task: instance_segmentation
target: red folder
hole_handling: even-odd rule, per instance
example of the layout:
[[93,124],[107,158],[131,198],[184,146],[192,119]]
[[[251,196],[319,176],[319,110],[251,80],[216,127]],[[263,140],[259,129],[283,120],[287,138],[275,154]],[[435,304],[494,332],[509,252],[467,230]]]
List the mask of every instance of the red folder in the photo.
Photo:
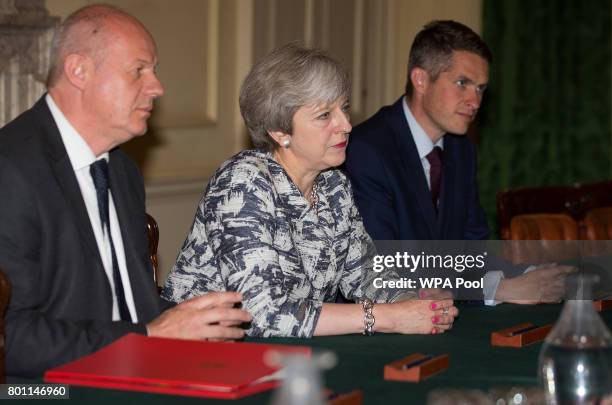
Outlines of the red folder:
[[277,369],[266,364],[263,358],[267,352],[272,351],[309,356],[312,349],[307,347],[249,343],[209,342],[148,337],[136,334],[129,334],[96,352],[64,365],[47,371],[43,377],[46,382],[65,384],[190,396],[234,399],[267,390],[276,387],[279,381],[273,378]]

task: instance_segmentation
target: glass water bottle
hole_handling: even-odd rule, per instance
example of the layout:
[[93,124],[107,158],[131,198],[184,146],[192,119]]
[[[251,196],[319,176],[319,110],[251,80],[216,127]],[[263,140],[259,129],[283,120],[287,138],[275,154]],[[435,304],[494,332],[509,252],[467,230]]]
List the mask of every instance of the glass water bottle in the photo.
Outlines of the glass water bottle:
[[612,336],[593,306],[592,299],[593,286],[598,280],[597,276],[592,274],[577,274],[569,276],[566,280],[567,289],[569,294],[558,320],[542,347],[539,358],[539,378],[545,392],[547,403],[556,405],[575,404],[596,404],[612,402]]

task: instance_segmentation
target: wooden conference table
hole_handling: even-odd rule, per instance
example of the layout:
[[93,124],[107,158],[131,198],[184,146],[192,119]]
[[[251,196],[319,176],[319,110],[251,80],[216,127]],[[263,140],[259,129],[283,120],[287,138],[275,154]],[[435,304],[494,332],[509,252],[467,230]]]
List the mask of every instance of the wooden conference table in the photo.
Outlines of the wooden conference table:
[[[486,390],[497,387],[533,386],[537,384],[537,361],[541,343],[534,344],[523,348],[503,348],[490,346],[490,332],[524,322],[530,322],[539,325],[556,322],[562,305],[523,306],[504,304],[496,307],[459,306],[461,313],[452,330],[441,335],[418,335],[414,336],[378,334],[372,336],[352,335],[303,339],[280,339],[250,340],[258,342],[307,345],[317,349],[333,350],[338,355],[338,365],[324,374],[326,387],[338,392],[347,392],[358,388],[363,390],[365,404],[394,403],[406,403],[425,404],[429,391],[439,388],[476,388]],[[114,403],[130,404],[145,403],[149,405],[168,403],[179,404],[269,404],[272,392],[262,393],[239,400],[216,400],[78,387],[72,386],[70,390],[70,403]],[[392,382],[383,380],[383,365],[416,352],[435,354],[447,353],[450,357],[450,365],[447,370],[419,383]],[[608,327],[612,324],[612,310],[601,314]]]

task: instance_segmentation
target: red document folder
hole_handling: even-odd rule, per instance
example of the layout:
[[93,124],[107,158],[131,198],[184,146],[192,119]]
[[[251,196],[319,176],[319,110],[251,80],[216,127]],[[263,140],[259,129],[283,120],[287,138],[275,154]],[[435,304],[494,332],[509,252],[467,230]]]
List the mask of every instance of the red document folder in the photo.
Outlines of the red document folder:
[[225,398],[229,399],[238,398],[273,388],[278,385],[278,380],[269,379],[278,369],[265,364],[264,355],[271,350],[283,353],[299,354],[309,356],[311,351],[309,347],[247,343],[209,342],[148,337],[136,334],[129,334],[96,352],[64,365],[47,371],[43,378],[47,382],[96,387],[202,397]]

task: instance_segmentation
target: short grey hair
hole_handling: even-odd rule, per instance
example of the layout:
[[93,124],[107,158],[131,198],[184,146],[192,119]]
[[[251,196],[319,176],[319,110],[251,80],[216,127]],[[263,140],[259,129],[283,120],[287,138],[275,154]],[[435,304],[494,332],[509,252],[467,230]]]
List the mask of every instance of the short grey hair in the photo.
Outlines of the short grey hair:
[[66,56],[73,53],[89,54],[97,65],[103,60],[108,41],[107,30],[107,24],[110,18],[123,18],[141,26],[144,30],[148,32],[142,23],[130,14],[114,6],[103,4],[93,4],[81,8],[69,15],[57,28],[51,46],[50,64],[46,84],[47,88],[52,88],[63,73],[63,67]]
[[243,82],[240,93],[239,102],[241,114],[249,131],[254,146],[271,151],[277,148],[278,144],[269,135],[269,131],[280,131],[287,134],[292,134],[292,120],[295,113],[300,107],[316,104],[330,104],[341,98],[349,99],[350,81],[347,70],[323,50],[304,47],[294,42],[286,45],[275,50],[256,63]]

